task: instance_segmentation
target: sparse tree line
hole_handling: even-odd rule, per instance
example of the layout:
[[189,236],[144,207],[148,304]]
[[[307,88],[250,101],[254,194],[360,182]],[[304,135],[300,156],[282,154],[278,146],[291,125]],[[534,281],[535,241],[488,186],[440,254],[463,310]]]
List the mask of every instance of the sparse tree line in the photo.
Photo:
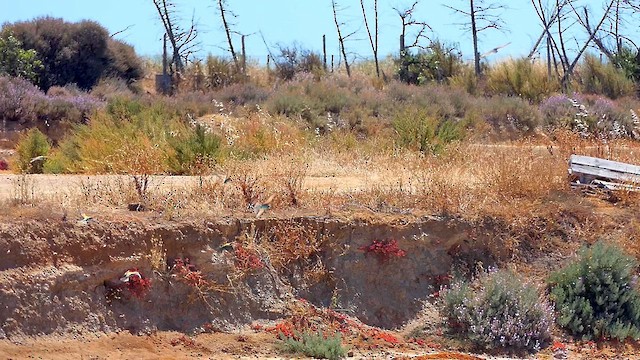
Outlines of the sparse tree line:
[[[633,38],[637,34],[633,23],[637,19],[640,3],[636,0],[605,0],[598,4],[591,1],[577,0],[530,0],[530,9],[540,20],[541,32],[526,59],[532,61],[538,54],[546,59],[548,76],[558,78],[563,88],[567,89],[578,64],[590,48],[602,53],[608,61],[624,71],[627,76],[635,80],[640,74],[640,54]],[[395,76],[402,81],[416,84],[426,81],[442,82],[455,73],[455,69],[463,62],[460,50],[434,37],[434,30],[425,19],[418,19],[418,7],[433,6],[420,0],[416,0],[404,6],[394,6],[389,9],[397,13],[401,26],[398,65]],[[360,0],[355,4],[337,0],[330,0],[340,55],[339,64],[343,67],[347,75],[351,76],[353,63],[361,54],[355,54],[349,49],[356,36],[362,31],[370,46],[376,77],[388,78],[380,66],[379,40],[380,36],[379,19],[380,6],[378,0]],[[473,70],[476,77],[481,77],[485,65],[483,61],[490,55],[495,54],[509,43],[490,49],[482,49],[481,34],[507,31],[503,17],[511,2],[497,0],[459,0],[446,5],[460,20],[460,25],[469,30],[473,46]],[[182,30],[177,24],[179,18],[175,10],[175,3],[170,0],[153,0],[171,41],[174,57],[172,62],[178,64],[183,63],[177,59],[189,57],[186,44],[195,43],[193,20],[188,30]],[[291,79],[291,65],[309,63],[327,68],[326,49],[323,56],[304,49],[281,46],[279,56],[269,56],[275,59],[276,70],[282,72],[284,79]],[[241,21],[225,0],[216,0],[215,4],[225,33],[228,52],[238,73],[242,71],[241,61],[246,61],[244,51],[241,57],[237,56],[235,42],[241,33],[237,30]],[[345,22],[349,11],[361,14],[361,26],[357,29]],[[302,71],[310,71],[310,66],[300,65]]]
[[[63,19],[44,18],[4,25],[0,34],[0,73],[26,78],[43,89],[72,83],[83,89],[90,89],[101,77],[118,77],[132,83],[143,75],[141,62],[132,47],[110,36],[106,29],[93,21],[67,23]],[[347,8],[345,0],[331,0],[330,4],[340,52],[339,66],[351,77],[353,63],[360,56],[349,49],[356,34],[363,33],[370,46],[376,76],[387,78],[391,75],[405,82],[417,84],[430,81],[443,82],[459,72],[463,64],[461,51],[457,47],[435,38],[433,29],[425,19],[418,18],[418,9],[433,6],[420,0],[405,5],[381,9],[377,0],[361,0]],[[633,26],[640,9],[640,0],[605,0],[598,3],[582,0],[530,0],[531,11],[539,18],[541,32],[526,59],[531,61],[538,56],[543,57],[547,66],[547,76],[559,79],[563,88],[567,89],[577,66],[590,49],[594,49],[635,81],[640,75],[640,54],[634,38],[637,29]],[[157,16],[165,31],[165,72],[179,80],[183,74],[188,60],[194,60],[199,41],[198,25],[192,16],[186,27],[177,3],[171,0],[152,0]],[[446,5],[460,20],[460,25],[468,29],[473,43],[473,74],[480,78],[486,66],[483,60],[509,43],[492,49],[482,49],[481,34],[507,30],[502,16],[510,3],[499,0],[458,0]],[[246,78],[246,54],[243,34],[239,31],[241,20],[226,0],[215,0],[216,19],[224,33],[230,68],[221,73],[220,67],[226,63],[223,56],[213,65],[217,79],[212,86],[223,86]],[[288,47],[281,45],[275,56],[269,51],[277,76],[290,80],[294,73],[327,71],[326,49],[323,56],[296,45]],[[394,11],[400,24],[399,51],[394,74],[386,74],[380,65],[379,41],[381,33],[379,25],[380,11]],[[362,26],[357,29],[344,21],[350,10],[359,12]]]

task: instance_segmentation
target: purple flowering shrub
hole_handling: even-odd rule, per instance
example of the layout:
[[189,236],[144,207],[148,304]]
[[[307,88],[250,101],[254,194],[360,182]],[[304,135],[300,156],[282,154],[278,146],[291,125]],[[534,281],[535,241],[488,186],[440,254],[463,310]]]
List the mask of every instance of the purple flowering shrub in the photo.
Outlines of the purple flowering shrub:
[[78,123],[83,121],[95,110],[104,106],[103,102],[94,97],[71,86],[63,88],[53,86],[46,95],[40,89],[24,79],[4,76],[0,78],[0,120],[19,123],[30,126],[39,125],[44,129],[64,121],[70,123]]
[[541,103],[539,108],[547,125],[554,126],[566,127],[579,133],[584,137],[595,136],[599,138],[621,138],[634,136],[638,124],[634,124],[633,113],[628,107],[622,106],[607,98],[599,96],[578,94],[577,93],[570,97],[564,94],[554,95],[548,98]]
[[38,112],[39,104],[47,97],[38,88],[25,79],[2,76],[0,78],[0,120],[11,121],[16,121],[22,123],[28,123],[36,121],[38,117]]
[[461,281],[455,282],[448,288],[441,292],[441,312],[448,321],[450,328],[464,336],[473,344],[484,349],[505,348],[516,350],[537,351],[549,342],[551,333],[551,327],[554,321],[553,310],[549,302],[542,298],[535,286],[513,272],[507,271],[491,271],[482,274],[471,282]]
[[576,109],[573,104],[571,98],[564,94],[556,94],[558,95],[553,95],[541,102],[539,108],[546,125],[558,125],[565,126],[570,125],[574,118],[576,113]]
[[476,98],[472,104],[471,113],[490,124],[498,133],[507,134],[522,134],[531,133],[540,125],[542,120],[538,109],[527,101],[517,97],[495,96],[488,98]]

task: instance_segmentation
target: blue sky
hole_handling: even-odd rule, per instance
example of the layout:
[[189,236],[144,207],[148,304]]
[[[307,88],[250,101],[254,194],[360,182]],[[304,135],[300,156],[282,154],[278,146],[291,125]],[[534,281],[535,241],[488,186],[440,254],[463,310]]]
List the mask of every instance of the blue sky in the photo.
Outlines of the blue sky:
[[[330,0],[228,0],[231,9],[237,16],[235,30],[247,35],[247,55],[262,61],[266,58],[267,51],[261,36],[261,32],[272,50],[277,48],[277,44],[288,45],[296,42],[308,49],[320,51],[322,35],[326,33],[328,53],[338,55],[338,45],[333,20]],[[97,21],[112,33],[132,26],[116,37],[133,45],[139,54],[150,56],[160,54],[162,50],[161,38],[163,30],[151,0],[0,0],[3,10],[0,14],[0,23],[20,21],[46,15],[63,18],[70,21],[89,19]],[[541,27],[529,0],[508,1],[510,9],[504,11],[505,32],[489,31],[481,36],[480,53],[510,42],[510,44],[488,59],[526,55],[541,31]],[[451,43],[458,43],[466,60],[472,57],[471,33],[462,29],[460,23],[466,20],[442,5],[446,4],[462,7],[467,6],[467,0],[422,0],[416,8],[416,19],[430,24],[434,31],[429,36]],[[194,14],[200,33],[199,55],[213,54],[224,55],[225,38],[215,6],[215,0],[174,0],[186,24]],[[379,0],[380,24],[380,55],[397,54],[400,30],[400,19],[392,7],[407,8],[414,0]],[[341,21],[345,22],[347,31],[361,30],[346,44],[350,50],[365,57],[370,57],[370,50],[362,20],[359,0],[338,0],[345,9],[339,14]],[[373,0],[366,0],[365,4],[373,4]]]

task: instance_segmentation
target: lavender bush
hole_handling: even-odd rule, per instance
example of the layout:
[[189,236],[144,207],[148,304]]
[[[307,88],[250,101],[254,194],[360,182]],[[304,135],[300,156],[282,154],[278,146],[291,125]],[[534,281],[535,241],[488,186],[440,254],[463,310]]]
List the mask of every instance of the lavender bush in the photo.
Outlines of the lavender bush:
[[0,120],[9,121],[17,121],[23,123],[35,121],[38,116],[37,111],[39,104],[47,97],[38,88],[25,79],[3,76],[0,79]]
[[442,293],[442,313],[447,319],[452,330],[459,332],[475,345],[485,349],[500,348],[507,348],[511,350],[537,351],[549,341],[551,328],[554,319],[552,307],[545,299],[541,298],[536,287],[521,277],[509,271],[494,271],[482,274],[472,282],[455,282]]
[[90,113],[99,108],[104,106],[103,102],[90,95],[72,87],[66,88],[55,87],[50,89],[49,94],[45,94],[32,84],[24,79],[9,77],[0,77],[0,120],[24,124],[32,126],[37,125],[51,126],[61,121],[67,121],[71,123],[81,122],[88,117]]
[[571,98],[564,94],[556,94],[558,95],[553,95],[541,102],[539,108],[546,125],[555,126],[560,125],[565,126],[570,124],[574,118],[576,113],[576,109],[573,105]]
[[605,97],[576,94],[570,97],[563,94],[551,96],[541,103],[540,110],[547,125],[567,127],[585,137],[593,136],[606,139],[632,137],[636,128],[633,117],[633,112],[611,100]]

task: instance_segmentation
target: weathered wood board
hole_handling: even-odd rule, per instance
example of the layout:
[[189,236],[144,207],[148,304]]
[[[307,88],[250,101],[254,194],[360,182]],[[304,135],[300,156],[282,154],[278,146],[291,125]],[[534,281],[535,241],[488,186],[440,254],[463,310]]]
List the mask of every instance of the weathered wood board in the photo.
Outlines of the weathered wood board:
[[570,174],[577,176],[581,184],[587,184],[596,179],[608,179],[616,181],[634,183],[640,183],[640,166],[593,157],[577,155],[571,155],[569,162],[569,170]]

